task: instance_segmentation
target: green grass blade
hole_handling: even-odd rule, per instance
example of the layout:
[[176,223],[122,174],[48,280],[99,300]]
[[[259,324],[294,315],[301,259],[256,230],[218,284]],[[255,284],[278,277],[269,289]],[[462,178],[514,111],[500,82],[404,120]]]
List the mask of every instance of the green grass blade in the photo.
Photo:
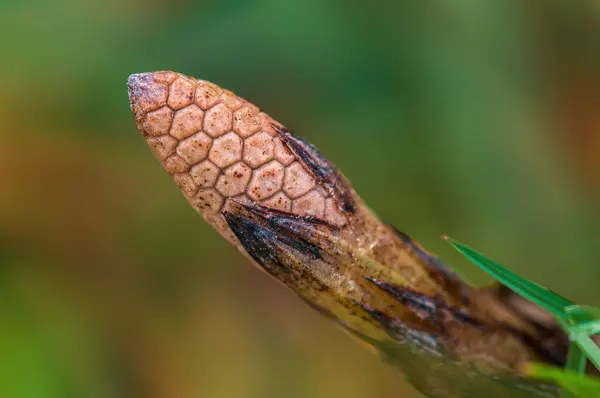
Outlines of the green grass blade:
[[542,286],[523,278],[511,271],[480,254],[468,246],[448,237],[444,237],[451,245],[476,265],[491,275],[500,282],[527,299],[541,306],[549,311],[558,318],[568,320],[569,318],[564,309],[574,304]]
[[566,370],[572,371],[580,374],[584,374],[586,366],[587,359],[584,353],[581,349],[579,345],[575,343],[570,343],[566,366]]
[[600,348],[589,336],[585,335],[579,335],[573,338],[573,342],[577,344],[580,348],[586,355],[589,360],[593,363],[596,368],[600,370]]
[[587,306],[572,306],[565,309],[569,317],[569,323],[567,328],[571,334],[579,334],[592,335],[600,333],[600,309]]
[[[584,353],[581,349],[578,344],[574,343],[570,343],[569,350],[565,370],[573,372],[580,375],[585,374],[587,359]],[[561,398],[575,398],[572,393],[573,392],[566,388],[561,392]]]
[[527,367],[526,372],[527,376],[538,379],[554,383],[564,388],[562,397],[591,398],[600,398],[600,381],[593,377],[579,374],[575,372],[560,369],[552,366],[537,364],[532,364]]

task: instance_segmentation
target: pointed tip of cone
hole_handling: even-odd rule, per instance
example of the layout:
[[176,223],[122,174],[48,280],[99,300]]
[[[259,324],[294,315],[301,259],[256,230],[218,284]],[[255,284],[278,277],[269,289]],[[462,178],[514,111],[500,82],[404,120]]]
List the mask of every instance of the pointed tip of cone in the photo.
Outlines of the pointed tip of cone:
[[134,73],[129,76],[127,80],[127,84],[130,103],[134,103],[138,100],[139,96],[143,95],[145,90],[147,89],[152,82],[152,73]]
[[128,95],[131,107],[137,122],[141,122],[148,112],[158,109],[166,104],[168,96],[168,86],[161,74],[162,72],[147,72],[145,73],[135,73],[130,75],[127,80]]

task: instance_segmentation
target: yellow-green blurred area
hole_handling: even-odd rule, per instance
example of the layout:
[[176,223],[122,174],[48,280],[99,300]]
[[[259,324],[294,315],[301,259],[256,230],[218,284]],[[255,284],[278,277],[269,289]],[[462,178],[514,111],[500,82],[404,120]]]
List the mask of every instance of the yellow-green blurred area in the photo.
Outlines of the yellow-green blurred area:
[[247,98],[321,149],[349,178],[368,204],[385,220],[413,236],[477,283],[491,282],[439,238],[443,232],[456,237],[504,265],[576,301],[599,305],[600,297],[600,2],[563,0],[456,1],[226,0],[213,1],[75,0],[0,0],[0,397],[346,397],[418,397],[398,373],[248,263],[196,214],[151,154],[131,118],[125,83],[129,73],[169,69],[214,82]]

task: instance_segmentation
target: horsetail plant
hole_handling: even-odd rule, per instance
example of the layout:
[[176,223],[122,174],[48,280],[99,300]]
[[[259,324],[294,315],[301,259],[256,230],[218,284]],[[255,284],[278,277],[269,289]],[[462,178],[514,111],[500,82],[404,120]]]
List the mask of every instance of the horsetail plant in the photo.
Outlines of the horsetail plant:
[[256,266],[298,294],[302,300],[355,336],[373,346],[391,363],[400,368],[411,383],[428,396],[437,398],[478,397],[557,397],[560,390],[555,384],[533,378],[522,370],[531,363],[564,366],[570,338],[551,315],[564,302],[556,300],[550,310],[536,302],[539,292],[523,298],[502,284],[480,288],[469,285],[406,234],[383,222],[368,208],[339,170],[312,146],[298,137],[253,104],[214,84],[167,71],[130,75],[128,82],[130,104],[139,130],[156,156],[190,203],[222,236],[235,246]]

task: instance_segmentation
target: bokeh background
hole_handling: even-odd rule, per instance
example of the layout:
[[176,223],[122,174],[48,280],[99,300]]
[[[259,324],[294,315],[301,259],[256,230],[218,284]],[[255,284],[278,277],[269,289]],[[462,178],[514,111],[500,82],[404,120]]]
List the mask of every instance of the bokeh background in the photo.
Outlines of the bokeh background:
[[383,219],[400,227],[479,284],[491,281],[453,252],[439,237],[444,232],[464,241],[515,270],[579,302],[600,305],[600,3],[596,1],[516,0],[490,2],[405,1],[277,0],[164,1],[152,0],[0,0],[0,371],[0,397],[241,397],[418,397],[399,374],[250,265],[197,215],[150,153],[130,116],[125,83],[129,73],[169,68],[222,85],[251,100],[317,146],[344,171],[367,202]]

